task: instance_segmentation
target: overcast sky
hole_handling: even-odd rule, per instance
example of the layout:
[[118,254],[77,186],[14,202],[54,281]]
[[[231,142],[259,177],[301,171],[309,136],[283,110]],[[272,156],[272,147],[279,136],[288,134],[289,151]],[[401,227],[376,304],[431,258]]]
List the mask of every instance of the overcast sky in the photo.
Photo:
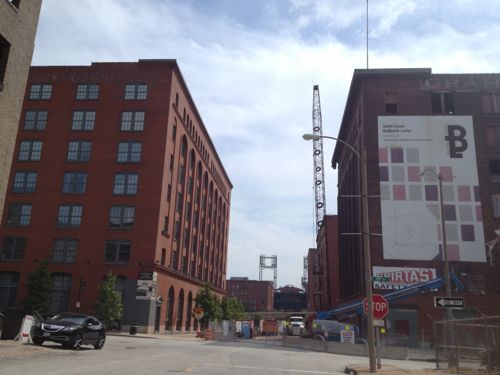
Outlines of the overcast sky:
[[[301,135],[312,131],[312,97],[314,84],[319,84],[323,119],[323,135],[337,135],[353,70],[366,67],[366,0],[43,0],[34,54],[33,65],[86,65],[92,62],[115,61],[134,61],[147,58],[176,58],[192,96],[233,185],[228,256],[228,276],[245,276],[258,280],[259,254],[278,255],[278,285],[300,285],[303,257],[314,244],[313,173],[312,143],[303,141]],[[432,68],[434,73],[459,73],[500,72],[500,0],[371,0],[369,8],[369,68]],[[329,167],[334,144],[325,140],[326,206],[328,214],[336,214],[336,172]],[[265,270],[264,279],[272,279],[272,270]]]

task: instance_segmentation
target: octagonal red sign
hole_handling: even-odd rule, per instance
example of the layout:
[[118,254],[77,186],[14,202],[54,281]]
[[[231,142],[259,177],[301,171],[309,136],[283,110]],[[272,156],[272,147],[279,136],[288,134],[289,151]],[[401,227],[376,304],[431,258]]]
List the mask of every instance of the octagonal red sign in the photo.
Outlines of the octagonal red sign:
[[[389,304],[387,300],[384,296],[378,294],[374,294],[372,295],[373,311],[373,318],[376,319],[383,319],[388,315],[389,311]],[[368,305],[366,297],[363,301],[363,306],[364,312],[367,316],[368,312]]]

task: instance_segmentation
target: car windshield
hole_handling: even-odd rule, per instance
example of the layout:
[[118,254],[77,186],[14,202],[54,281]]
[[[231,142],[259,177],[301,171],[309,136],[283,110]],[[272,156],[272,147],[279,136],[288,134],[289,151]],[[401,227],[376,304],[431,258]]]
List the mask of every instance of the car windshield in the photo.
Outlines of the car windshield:
[[299,317],[292,317],[291,316],[290,321],[295,323],[297,322],[299,323],[303,321],[303,318]]
[[60,314],[53,317],[52,320],[58,320],[70,322],[72,323],[81,325],[85,321],[85,317],[72,315],[71,315]]

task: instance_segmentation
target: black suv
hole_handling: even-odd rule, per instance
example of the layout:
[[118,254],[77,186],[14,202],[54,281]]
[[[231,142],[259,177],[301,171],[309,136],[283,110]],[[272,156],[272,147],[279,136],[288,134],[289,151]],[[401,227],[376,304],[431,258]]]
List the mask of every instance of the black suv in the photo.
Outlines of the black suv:
[[74,313],[61,313],[47,320],[35,323],[33,338],[33,343],[37,345],[42,345],[44,341],[50,341],[63,344],[63,346],[78,350],[84,345],[93,345],[95,349],[102,349],[104,345],[106,337],[105,329],[102,323],[94,317],[89,315]]

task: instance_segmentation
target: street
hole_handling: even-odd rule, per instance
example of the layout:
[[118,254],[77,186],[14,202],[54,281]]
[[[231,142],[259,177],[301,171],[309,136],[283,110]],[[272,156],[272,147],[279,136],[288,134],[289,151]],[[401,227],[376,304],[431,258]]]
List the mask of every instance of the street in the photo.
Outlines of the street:
[[[77,352],[70,350],[62,349],[60,345],[45,342],[42,348],[37,348],[41,354],[0,360],[0,371],[1,375],[28,374],[101,374],[105,375],[120,374],[148,375],[172,373],[182,373],[212,375],[255,375],[302,374],[335,375],[344,373],[345,366],[358,365],[366,365],[367,359],[363,357],[337,355],[328,353],[313,352],[281,347],[278,341],[242,341],[234,342],[204,341],[190,337],[161,336],[160,338],[152,337],[133,337],[125,336],[108,336],[103,350],[95,350],[91,347],[86,347]],[[396,361],[384,360],[384,366],[393,368],[391,374],[402,373],[393,369],[417,370],[434,368],[432,363],[409,361]]]

